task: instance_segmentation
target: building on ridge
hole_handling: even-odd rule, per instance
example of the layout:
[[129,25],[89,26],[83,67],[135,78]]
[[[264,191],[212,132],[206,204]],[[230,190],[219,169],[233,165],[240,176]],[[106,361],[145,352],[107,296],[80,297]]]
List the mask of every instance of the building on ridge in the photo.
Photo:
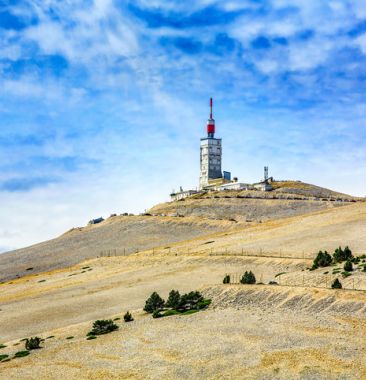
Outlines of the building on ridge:
[[226,171],[222,171],[222,138],[215,138],[215,121],[213,118],[213,102],[211,97],[210,100],[210,116],[207,122],[207,137],[201,138],[200,141],[200,165],[199,190],[185,190],[184,192],[181,186],[179,192],[173,191],[170,195],[172,201],[181,200],[201,192],[206,191],[242,190],[255,190],[268,191],[272,190],[272,178],[268,178],[268,167],[265,167],[265,171],[264,180],[255,184],[240,183],[236,177],[231,180],[231,173]]

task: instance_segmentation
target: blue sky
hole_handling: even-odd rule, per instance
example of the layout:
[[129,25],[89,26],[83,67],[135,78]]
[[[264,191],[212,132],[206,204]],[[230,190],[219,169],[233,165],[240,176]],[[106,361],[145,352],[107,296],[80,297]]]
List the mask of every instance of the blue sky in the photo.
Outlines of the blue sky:
[[216,1],[212,0],[173,1],[151,0],[75,0],[71,1],[41,0],[0,0],[0,236],[0,250],[24,246],[56,236],[74,226],[84,225],[91,218],[116,212],[140,212],[156,203],[167,200],[172,188],[196,188],[198,181],[199,159],[199,138],[204,136],[209,97],[213,96],[217,133],[223,140],[223,169],[228,170],[245,182],[253,182],[261,179],[264,165],[269,165],[271,175],[278,179],[297,179],[360,196],[366,195],[366,131],[366,8],[363,0],[241,0]]

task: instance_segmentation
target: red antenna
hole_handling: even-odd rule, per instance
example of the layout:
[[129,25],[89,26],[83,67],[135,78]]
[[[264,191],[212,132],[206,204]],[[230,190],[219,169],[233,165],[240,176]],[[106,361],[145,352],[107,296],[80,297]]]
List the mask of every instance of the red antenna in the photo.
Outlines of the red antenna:
[[210,119],[212,119],[212,115],[213,101],[211,96],[210,101]]

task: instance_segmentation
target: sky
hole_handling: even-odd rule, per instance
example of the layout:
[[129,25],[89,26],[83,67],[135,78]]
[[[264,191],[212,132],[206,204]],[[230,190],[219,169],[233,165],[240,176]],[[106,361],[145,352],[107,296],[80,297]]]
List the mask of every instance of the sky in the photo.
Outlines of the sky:
[[194,0],[188,1],[136,0],[0,0],[0,251],[18,248],[56,237],[72,227],[83,226],[92,218],[126,212],[140,213],[157,203],[167,201],[172,190],[198,187],[200,138],[205,136],[205,126],[209,113],[209,98],[213,96],[216,137],[223,138],[223,169],[247,183],[261,180],[265,165],[273,178],[300,180],[358,196],[366,196],[366,8],[363,0]]

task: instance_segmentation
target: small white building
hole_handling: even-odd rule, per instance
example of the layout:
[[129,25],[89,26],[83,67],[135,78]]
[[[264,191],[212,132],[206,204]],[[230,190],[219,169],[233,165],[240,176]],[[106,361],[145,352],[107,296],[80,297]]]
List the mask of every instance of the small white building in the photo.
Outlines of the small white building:
[[218,186],[216,190],[220,191],[223,190],[250,190],[250,189],[252,186],[248,184],[244,183],[236,182],[232,182],[230,183],[225,183],[219,186]]
[[170,195],[171,201],[177,201],[188,197],[198,193],[198,191],[194,190],[187,190],[185,191],[181,191],[177,193],[171,193]]
[[253,183],[253,187],[258,190],[263,191],[269,191],[273,190],[272,184],[268,182],[268,180],[258,183],[254,184]]

